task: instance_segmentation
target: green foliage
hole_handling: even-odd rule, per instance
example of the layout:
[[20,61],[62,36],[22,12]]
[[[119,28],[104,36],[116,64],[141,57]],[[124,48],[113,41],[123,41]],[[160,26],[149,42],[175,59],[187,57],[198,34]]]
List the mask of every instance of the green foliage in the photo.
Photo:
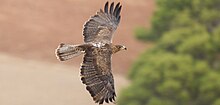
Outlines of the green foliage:
[[220,43],[219,45],[220,39],[220,26],[219,26],[215,29],[214,30],[212,38],[213,44],[213,45],[216,49],[216,50],[220,51]]
[[152,22],[151,27],[153,27],[149,29],[147,34],[145,34],[145,38],[142,39],[149,40],[157,40],[165,31],[170,30],[171,26],[170,22],[171,23],[175,17],[175,16],[179,14],[179,11],[183,11],[186,8],[191,8],[191,0],[157,0],[157,3],[158,7],[155,13],[154,12],[154,17],[152,18]]
[[213,45],[211,34],[207,32],[205,28],[200,24],[192,24],[191,26],[187,27],[183,27],[177,28],[174,30],[169,31],[164,34],[159,41],[159,43],[158,47],[174,52],[179,53],[186,54],[190,54],[194,57],[200,59],[210,59],[215,51],[216,51],[216,47],[214,46]]
[[132,84],[121,93],[118,101],[119,105],[220,105],[220,33],[220,18],[219,9],[220,1],[218,0],[167,0],[157,0],[158,8],[152,20],[152,27],[149,31],[142,28],[137,29],[135,33],[141,40],[157,40],[154,47],[141,54],[139,58],[132,67],[129,73],[129,77],[131,80]]
[[[213,102],[214,96],[211,97],[212,93],[213,92],[220,95],[220,90],[216,87],[220,87],[219,83],[220,78],[217,78],[220,74],[216,72],[208,72],[212,71],[209,66],[207,62],[205,61],[194,60],[190,55],[182,54],[177,55],[172,53],[165,52],[153,53],[148,52],[148,55],[143,58],[143,56],[141,57],[142,61],[144,59],[148,62],[136,69],[132,71],[139,70],[135,73],[132,73],[133,83],[127,90],[124,90],[120,96],[119,105],[126,105],[133,102],[134,99],[137,103],[134,105],[161,105],[158,103],[163,103],[162,105],[189,105],[190,103],[194,103],[194,105],[208,105],[204,103]],[[207,83],[212,80],[215,83],[210,83],[211,86],[203,85]],[[210,92],[210,96],[204,95],[209,93]],[[210,74],[216,74],[213,76]]]
[[[186,17],[182,15],[187,15],[189,20],[187,21],[202,23],[207,30],[208,28],[208,31],[212,31],[212,29],[216,27],[220,22],[220,16],[219,12],[220,10],[219,6],[220,4],[219,0],[202,0],[204,1],[198,0],[157,0],[157,4],[158,6],[155,12],[151,22],[151,28],[147,30],[147,33],[141,35],[144,35],[140,38],[143,39],[146,41],[151,40],[158,40],[164,33],[165,32],[170,30],[176,27],[174,24],[177,22],[179,22],[184,23],[186,18]],[[189,22],[187,22],[187,24],[192,24]],[[137,37],[140,37],[138,36],[140,35],[136,34]]]
[[147,40],[145,39],[150,37],[146,36],[147,34],[148,36],[148,31],[143,27],[139,27],[135,29],[135,34],[137,38],[137,39],[142,40]]
[[220,99],[219,99],[215,101],[213,105],[220,105]]

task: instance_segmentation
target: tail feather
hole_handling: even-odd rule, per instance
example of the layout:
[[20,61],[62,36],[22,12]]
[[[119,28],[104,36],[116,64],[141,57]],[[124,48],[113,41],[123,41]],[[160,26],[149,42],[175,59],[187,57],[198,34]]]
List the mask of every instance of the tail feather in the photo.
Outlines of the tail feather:
[[84,53],[83,49],[80,47],[74,45],[70,45],[62,43],[61,43],[56,50],[56,52],[55,52],[58,60],[59,59],[61,61],[65,61],[77,56],[78,56]]

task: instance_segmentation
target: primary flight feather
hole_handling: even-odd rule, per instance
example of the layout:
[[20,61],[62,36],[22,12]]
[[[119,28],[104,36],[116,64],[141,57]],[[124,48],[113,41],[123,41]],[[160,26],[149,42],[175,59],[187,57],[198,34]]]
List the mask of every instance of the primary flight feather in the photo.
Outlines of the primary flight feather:
[[61,43],[56,50],[56,54],[57,58],[61,61],[65,61],[77,56],[84,54],[83,61],[80,68],[81,72],[80,71],[82,83],[86,85],[86,88],[89,92],[93,99],[96,103],[103,104],[103,102],[109,103],[110,102],[114,102],[115,100],[116,93],[115,92],[114,81],[112,73],[111,64],[111,60],[112,54],[114,54],[119,51],[124,50],[126,50],[126,47],[121,45],[116,45],[112,44],[112,40],[113,34],[117,28],[121,18],[120,14],[122,6],[118,2],[115,6],[113,1],[110,5],[107,1],[103,9],[101,9],[85,23],[83,31],[84,40],[85,44],[74,45],[70,45]]

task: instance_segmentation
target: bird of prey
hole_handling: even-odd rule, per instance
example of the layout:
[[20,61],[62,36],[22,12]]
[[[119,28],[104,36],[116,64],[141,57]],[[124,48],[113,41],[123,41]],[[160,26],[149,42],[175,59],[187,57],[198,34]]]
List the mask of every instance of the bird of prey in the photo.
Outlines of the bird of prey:
[[110,5],[107,1],[103,9],[101,9],[85,23],[83,31],[84,40],[84,44],[72,45],[61,43],[56,50],[56,54],[57,58],[61,61],[65,61],[77,56],[84,54],[83,63],[81,64],[80,73],[82,83],[86,85],[86,88],[89,92],[95,102],[99,104],[103,104],[103,102],[109,103],[110,102],[114,102],[115,100],[116,95],[114,85],[114,81],[111,66],[111,61],[112,55],[122,50],[126,50],[126,47],[122,45],[116,45],[112,44],[112,40],[113,34],[116,30],[119,24],[121,16],[120,14],[122,6],[119,1],[115,6],[113,1]]

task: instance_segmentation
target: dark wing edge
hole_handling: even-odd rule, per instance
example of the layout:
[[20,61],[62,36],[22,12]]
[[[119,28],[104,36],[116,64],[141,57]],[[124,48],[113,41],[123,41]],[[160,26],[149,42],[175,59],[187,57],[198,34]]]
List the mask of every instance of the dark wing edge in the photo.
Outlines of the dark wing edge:
[[[106,2],[105,7],[104,5],[104,10],[102,9],[96,13],[97,14],[93,16],[85,23],[83,31],[84,41],[85,43],[94,42],[100,42],[100,40],[104,40],[104,42],[110,43],[112,39],[112,35],[115,30],[116,30],[121,18],[120,12],[121,12],[122,5],[120,5],[120,2],[116,4],[115,8],[114,6],[114,2],[111,3],[110,8],[109,6],[109,2]],[[104,31],[106,32],[103,32]]]
[[[88,90],[90,94],[93,98],[93,99],[96,103],[103,104],[103,102],[109,103],[110,102],[114,102],[115,100],[116,95],[114,87],[114,81],[112,73],[110,71],[106,73],[102,73],[104,72],[100,69],[99,65],[96,64],[97,57],[96,57],[90,53],[86,53],[84,56],[82,65],[81,66],[81,77],[82,83],[86,85],[86,89]],[[111,66],[110,64],[109,66]]]

